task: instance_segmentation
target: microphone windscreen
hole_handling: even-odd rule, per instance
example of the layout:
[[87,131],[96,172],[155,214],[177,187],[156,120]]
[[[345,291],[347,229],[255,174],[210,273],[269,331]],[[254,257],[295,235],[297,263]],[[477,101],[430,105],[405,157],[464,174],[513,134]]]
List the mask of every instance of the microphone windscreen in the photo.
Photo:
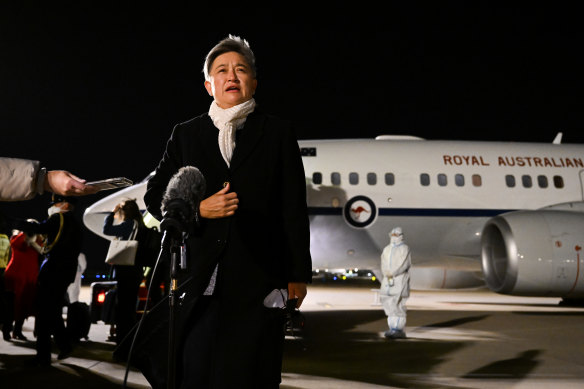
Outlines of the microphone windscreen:
[[206,182],[204,177],[200,170],[192,166],[186,166],[179,169],[177,173],[173,175],[168,184],[161,203],[161,210],[164,215],[167,205],[171,200],[180,199],[185,201],[188,205],[193,215],[206,191]]

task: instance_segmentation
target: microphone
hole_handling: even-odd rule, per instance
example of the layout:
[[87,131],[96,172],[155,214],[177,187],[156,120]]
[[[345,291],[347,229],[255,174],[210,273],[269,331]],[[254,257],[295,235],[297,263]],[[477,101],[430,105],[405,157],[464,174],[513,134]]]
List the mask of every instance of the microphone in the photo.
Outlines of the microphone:
[[182,233],[188,231],[190,223],[198,218],[198,211],[199,205],[206,191],[206,182],[204,176],[196,167],[190,166],[186,166],[181,168],[170,180],[162,199],[161,208],[163,219],[160,226],[162,231],[168,232],[175,237],[180,237]]

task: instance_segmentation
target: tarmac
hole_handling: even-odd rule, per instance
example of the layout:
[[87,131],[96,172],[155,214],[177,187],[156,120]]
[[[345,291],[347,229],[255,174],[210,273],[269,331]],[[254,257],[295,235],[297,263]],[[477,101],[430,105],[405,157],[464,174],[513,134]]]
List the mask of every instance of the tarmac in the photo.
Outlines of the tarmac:
[[[281,389],[408,388],[584,388],[584,308],[558,306],[558,298],[517,297],[500,295],[484,290],[450,291],[413,291],[408,302],[407,339],[387,340],[382,335],[387,328],[386,318],[373,290],[377,284],[362,282],[342,282],[338,283],[315,283],[309,286],[309,293],[301,309],[303,327],[286,338]],[[45,389],[60,388],[106,389],[123,387],[126,365],[112,360],[113,343],[108,341],[109,325],[99,322],[91,326],[88,340],[82,340],[68,359],[57,360],[55,353],[50,367],[26,367],[25,361],[34,356],[33,317],[25,322],[24,331],[27,341],[12,340],[8,342],[0,340],[0,388],[41,388]],[[126,388],[151,388],[139,371],[129,369]],[[83,287],[80,300],[90,303],[89,287]]]

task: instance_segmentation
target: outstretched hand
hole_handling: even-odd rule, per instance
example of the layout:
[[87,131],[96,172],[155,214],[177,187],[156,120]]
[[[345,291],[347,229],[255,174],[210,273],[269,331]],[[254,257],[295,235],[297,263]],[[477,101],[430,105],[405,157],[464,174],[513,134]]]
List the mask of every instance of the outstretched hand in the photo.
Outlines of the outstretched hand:
[[61,170],[54,170],[52,171],[48,171],[45,178],[44,187],[45,190],[64,196],[80,196],[97,193],[98,189],[94,187],[86,185],[86,181],[78,177],[67,171]]
[[216,193],[201,202],[199,208],[201,217],[210,219],[227,217],[233,215],[237,209],[239,201],[235,192],[229,192],[230,186],[228,182],[225,187]]

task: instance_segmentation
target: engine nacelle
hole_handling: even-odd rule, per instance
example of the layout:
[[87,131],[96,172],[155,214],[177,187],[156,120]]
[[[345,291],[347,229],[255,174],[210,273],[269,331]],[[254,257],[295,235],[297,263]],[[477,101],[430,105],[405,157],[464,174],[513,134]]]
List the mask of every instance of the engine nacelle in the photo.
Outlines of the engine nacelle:
[[514,211],[492,218],[485,225],[482,235],[482,267],[487,286],[494,292],[511,295],[580,298],[584,297],[584,257],[582,250],[584,243],[584,213],[553,210]]

